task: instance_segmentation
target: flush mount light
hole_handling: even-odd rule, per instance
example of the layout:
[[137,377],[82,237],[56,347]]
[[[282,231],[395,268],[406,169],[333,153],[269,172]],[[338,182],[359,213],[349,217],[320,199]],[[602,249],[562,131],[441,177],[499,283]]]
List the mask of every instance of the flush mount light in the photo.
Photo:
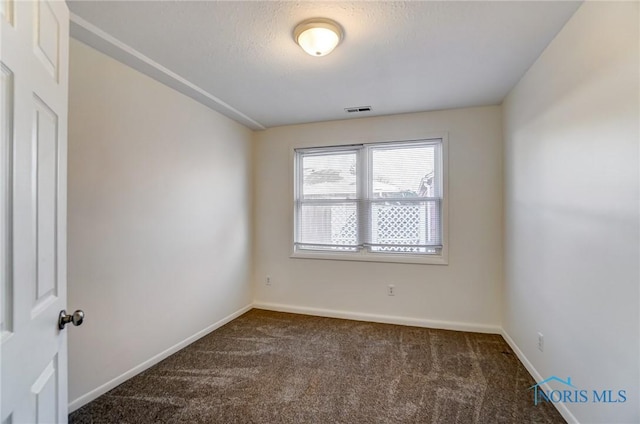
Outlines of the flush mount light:
[[343,37],[343,33],[339,24],[329,19],[323,18],[313,18],[304,21],[297,25],[294,31],[294,39],[304,51],[313,56],[323,56],[329,54],[339,44]]

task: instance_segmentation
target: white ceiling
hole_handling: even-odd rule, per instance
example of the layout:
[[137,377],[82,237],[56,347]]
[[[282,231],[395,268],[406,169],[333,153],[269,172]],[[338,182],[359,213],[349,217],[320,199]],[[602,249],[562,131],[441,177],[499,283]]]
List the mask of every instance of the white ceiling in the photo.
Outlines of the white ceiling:
[[[254,129],[290,124],[350,118],[344,111],[344,107],[370,105],[374,110],[357,117],[499,104],[579,6],[579,2],[556,1],[508,2],[306,2],[68,1],[72,14],[72,35]],[[345,38],[332,54],[320,58],[307,55],[293,41],[292,32],[297,23],[311,17],[326,17],[338,21],[344,28]]]

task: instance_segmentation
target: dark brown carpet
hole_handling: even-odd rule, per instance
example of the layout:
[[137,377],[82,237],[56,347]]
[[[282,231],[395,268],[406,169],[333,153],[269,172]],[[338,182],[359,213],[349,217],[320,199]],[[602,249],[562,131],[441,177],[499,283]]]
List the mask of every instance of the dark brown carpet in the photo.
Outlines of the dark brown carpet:
[[501,336],[380,324],[252,310],[69,415],[70,423],[318,423],[565,423],[552,404],[534,406],[531,392],[526,389],[535,383]]

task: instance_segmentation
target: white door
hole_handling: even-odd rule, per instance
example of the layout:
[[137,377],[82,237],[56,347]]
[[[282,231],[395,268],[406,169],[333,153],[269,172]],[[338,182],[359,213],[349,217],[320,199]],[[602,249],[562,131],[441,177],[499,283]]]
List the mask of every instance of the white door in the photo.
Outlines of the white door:
[[58,315],[66,306],[66,185],[69,12],[64,1],[51,1],[0,0],[2,6],[0,52],[2,73],[1,154],[2,179],[1,202],[2,224],[0,229],[2,292],[0,316],[2,320],[1,349],[1,423],[54,423],[67,421],[67,330],[58,330]]

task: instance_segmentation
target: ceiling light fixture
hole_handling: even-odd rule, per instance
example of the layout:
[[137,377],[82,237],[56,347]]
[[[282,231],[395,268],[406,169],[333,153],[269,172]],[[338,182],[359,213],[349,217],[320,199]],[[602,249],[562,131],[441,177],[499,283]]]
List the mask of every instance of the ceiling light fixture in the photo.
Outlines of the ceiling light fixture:
[[323,56],[329,54],[339,44],[343,37],[343,32],[339,24],[332,20],[324,18],[312,18],[299,23],[294,30],[294,39],[304,51],[313,56]]

